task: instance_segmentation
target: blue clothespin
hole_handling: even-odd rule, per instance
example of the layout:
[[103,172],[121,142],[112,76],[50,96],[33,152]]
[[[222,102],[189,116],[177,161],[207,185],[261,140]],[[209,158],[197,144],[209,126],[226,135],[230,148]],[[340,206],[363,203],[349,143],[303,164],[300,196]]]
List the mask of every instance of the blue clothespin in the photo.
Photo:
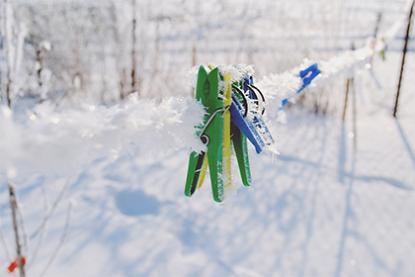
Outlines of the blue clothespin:
[[[232,103],[230,109],[232,121],[246,137],[254,146],[258,154],[262,152],[265,147],[272,145],[274,141],[270,132],[262,118],[261,118],[265,108],[263,108],[255,112],[257,113],[252,113],[249,119],[246,116],[248,111],[246,111],[241,103],[235,95],[232,95]],[[238,91],[246,97],[259,103],[261,101],[265,101],[264,97],[258,88],[253,85],[253,77],[249,76],[243,80],[242,87],[245,91],[245,93],[240,89],[234,86],[234,90]]]
[[[318,67],[318,63],[314,63],[307,68],[299,72],[299,76],[302,80],[302,84],[300,88],[296,91],[296,94],[300,94],[305,88],[309,86],[314,79],[321,73],[321,71]],[[292,95],[288,97],[281,100],[280,105],[280,110],[289,104],[289,99],[294,96]]]
[[263,141],[252,123],[247,120],[243,117],[244,112],[242,106],[233,94],[232,96],[232,103],[230,109],[232,121],[248,139],[254,146],[258,154],[261,153],[265,145],[264,141]]
[[250,86],[253,85],[253,78],[252,76],[248,76],[243,79],[243,91],[248,93],[249,98],[254,100],[258,99],[257,98],[255,94],[251,89]]
[[305,88],[311,84],[311,83],[321,72],[319,68],[317,63],[310,65],[309,67],[301,71],[300,71],[299,75],[303,82],[302,86],[300,88],[297,92],[298,94],[302,92]]

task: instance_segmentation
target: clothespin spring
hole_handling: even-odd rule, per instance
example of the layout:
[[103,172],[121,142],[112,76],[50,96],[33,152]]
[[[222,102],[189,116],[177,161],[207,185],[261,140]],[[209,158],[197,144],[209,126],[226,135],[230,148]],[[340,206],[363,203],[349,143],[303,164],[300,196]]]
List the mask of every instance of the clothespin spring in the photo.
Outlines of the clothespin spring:
[[211,115],[206,123],[200,133],[200,136],[199,136],[204,144],[207,145],[209,142],[209,138],[204,134],[206,130],[209,126],[213,120],[214,118],[217,114],[222,112],[223,113],[229,110],[230,109],[230,105],[229,105],[222,108],[218,108],[220,109],[215,110],[215,112],[211,114]]

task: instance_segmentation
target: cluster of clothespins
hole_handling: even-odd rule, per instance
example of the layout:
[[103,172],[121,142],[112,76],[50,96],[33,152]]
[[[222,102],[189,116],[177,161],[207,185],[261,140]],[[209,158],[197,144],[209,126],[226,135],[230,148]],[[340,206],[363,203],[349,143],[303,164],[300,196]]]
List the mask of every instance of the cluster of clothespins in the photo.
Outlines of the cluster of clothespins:
[[253,83],[253,76],[247,75],[235,81],[229,72],[222,72],[217,68],[210,68],[209,71],[201,65],[198,72],[195,98],[204,106],[206,113],[201,126],[196,126],[197,134],[206,146],[206,151],[200,152],[194,152],[190,154],[185,192],[186,196],[192,196],[198,188],[202,187],[208,167],[210,176],[214,201],[220,202],[224,201],[224,188],[232,185],[231,170],[231,159],[232,151],[231,146],[233,145],[242,181],[245,186],[251,186],[251,177],[247,144],[248,139],[254,146],[258,154],[266,147],[272,145],[274,141],[262,118],[265,111],[265,98],[261,92]]
[[[216,202],[223,202],[225,188],[232,186],[231,167],[231,158],[232,152],[231,145],[233,145],[243,185],[247,187],[251,185],[251,176],[248,152],[247,141],[251,142],[258,154],[262,152],[264,148],[272,145],[274,141],[262,117],[265,111],[265,99],[263,94],[254,84],[253,76],[247,74],[239,80],[233,80],[230,72],[222,72],[217,68],[210,67],[208,70],[202,65],[198,72],[195,97],[204,107],[206,112],[201,126],[196,126],[196,132],[206,147],[206,151],[198,152],[191,152],[189,160],[187,177],[185,189],[185,195],[192,196],[203,184],[206,174],[209,169],[213,197]],[[302,81],[301,85],[294,94],[282,99],[280,105],[281,109],[288,105],[290,98],[299,94],[321,73],[317,64],[313,64],[307,68],[299,72],[298,76]]]

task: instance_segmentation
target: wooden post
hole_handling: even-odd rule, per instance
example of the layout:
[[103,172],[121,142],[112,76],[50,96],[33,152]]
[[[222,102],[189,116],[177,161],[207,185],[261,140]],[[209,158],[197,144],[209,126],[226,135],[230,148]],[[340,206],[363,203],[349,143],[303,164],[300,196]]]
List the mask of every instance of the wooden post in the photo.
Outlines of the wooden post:
[[15,237],[16,251],[16,261],[18,266],[19,272],[19,276],[21,277],[25,277],[25,269],[23,261],[22,251],[22,247],[20,242],[20,238],[18,225],[17,216],[17,209],[18,209],[16,197],[14,188],[10,182],[8,183],[9,193],[9,197],[11,212],[13,228],[14,233]]
[[7,0],[3,0],[3,17],[4,15],[3,22],[3,29],[4,35],[3,40],[4,46],[3,44],[6,62],[6,72],[7,70],[5,81],[6,81],[5,94],[6,102],[8,107],[11,108],[12,103],[11,98],[12,91],[13,87],[12,68],[11,62],[9,55],[10,55],[10,51],[9,46],[11,45],[10,40],[12,40],[12,32],[9,27],[13,22],[9,23],[13,19],[8,17],[9,15],[9,11],[11,3]]
[[40,89],[42,89],[43,85],[42,76],[43,66],[43,51],[42,46],[38,46],[37,50],[36,51],[36,72],[38,87]]
[[415,4],[415,0],[412,3],[409,14],[407,26],[403,51],[399,79],[397,90],[394,108],[393,115],[396,119],[397,115],[399,102],[400,93],[403,77],[405,65],[407,51],[408,49],[408,45],[411,28],[411,24],[412,20],[414,6]]
[[348,101],[349,97],[350,87],[352,80],[353,79],[348,78],[346,82],[346,88],[344,102],[343,110],[342,115],[342,121],[345,122],[347,109],[348,105]]
[[356,86],[354,85],[354,81],[352,78],[351,82],[350,87],[351,85],[352,97],[353,101],[352,102],[352,123],[353,141],[353,150],[355,153],[356,155],[357,147],[357,97]]
[[[379,30],[381,21],[382,21],[382,14],[380,11],[377,15],[377,17],[374,30],[373,37],[374,40],[372,48],[376,47],[375,42],[377,41],[378,37]],[[370,71],[371,70],[373,70],[372,66],[373,66],[374,55],[373,54],[370,58],[369,63],[371,67]]]
[[374,32],[374,36],[372,37],[377,38],[378,36],[378,35],[380,24],[382,20],[382,14],[380,11],[377,15],[376,23]]
[[[197,50],[196,43],[195,41],[192,47],[191,56],[191,63],[192,67],[195,67],[197,64]],[[195,97],[195,91],[192,86],[192,89],[190,91],[190,97],[193,98]]]
[[192,67],[196,66],[197,62],[197,52],[196,43],[194,43],[192,47],[191,59],[191,63]]
[[137,38],[136,30],[137,28],[137,21],[136,12],[137,4],[136,0],[132,0],[132,22],[131,39],[132,43],[131,52],[131,91],[130,93],[137,91],[137,84],[138,86],[137,77],[137,71],[136,73],[137,67],[137,48],[136,50]]
[[[344,103],[342,115],[342,121],[345,122],[348,105],[349,100],[349,96],[351,87],[353,84],[354,78],[352,77],[350,78],[348,78],[346,82],[346,87]],[[351,49],[351,50],[355,50],[354,42],[353,44],[352,42]]]
[[6,89],[5,91],[6,95],[6,99],[8,108],[11,108],[11,97],[12,81],[11,74],[9,70],[10,70],[10,67],[7,71],[6,84]]

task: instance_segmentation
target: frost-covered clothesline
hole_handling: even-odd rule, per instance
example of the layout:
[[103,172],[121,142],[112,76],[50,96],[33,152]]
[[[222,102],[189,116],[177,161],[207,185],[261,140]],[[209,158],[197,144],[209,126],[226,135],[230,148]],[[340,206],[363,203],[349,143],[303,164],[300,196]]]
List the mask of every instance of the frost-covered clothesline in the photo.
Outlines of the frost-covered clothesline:
[[303,80],[299,75],[300,71],[305,69],[311,65],[309,64],[316,64],[321,73],[309,84],[313,87],[320,87],[325,85],[330,80],[334,79],[342,74],[348,75],[347,74],[353,71],[354,68],[358,68],[367,63],[369,59],[384,48],[384,44],[378,41],[376,41],[375,47],[368,46],[360,49],[343,53],[326,61],[317,62],[313,62],[306,60],[299,66],[289,71],[279,74],[270,75],[263,78],[257,85],[265,92],[265,95],[269,100],[270,105],[282,107],[285,106],[285,101],[289,101],[295,104],[296,96],[303,92],[302,88],[304,87]]
[[[137,99],[136,95],[132,95],[122,103],[111,107],[91,105],[85,105],[79,108],[56,110],[55,106],[46,102],[37,106],[33,111],[28,111],[24,114],[16,114],[6,107],[0,107],[0,130],[2,135],[0,146],[0,179],[13,178],[17,175],[22,176],[46,173],[59,176],[65,176],[73,174],[96,159],[103,157],[115,159],[123,155],[131,155],[143,159],[156,157],[183,148],[199,151],[206,149],[194,133],[194,126],[201,125],[204,113],[203,106],[189,97],[170,97],[161,101],[146,99]],[[246,74],[253,74],[253,66],[234,66],[222,65],[219,69],[231,73],[233,80],[239,80]]]
[[117,158],[126,154],[142,158],[158,156],[183,147],[190,147],[194,149],[202,149],[203,145],[194,137],[194,126],[200,123],[203,113],[202,107],[191,99],[175,98],[166,99],[159,103],[149,100],[137,100],[132,97],[124,103],[111,107],[94,106],[88,105],[82,108],[60,111],[54,111],[52,107],[46,104],[38,106],[35,111],[16,117],[7,107],[0,108],[0,128],[1,132],[0,155],[0,178],[10,178],[16,175],[22,176],[46,173],[50,175],[67,176],[74,173],[84,166],[101,157]]
[[[257,84],[261,89],[266,92],[266,97],[270,98],[271,105],[275,105],[275,97],[279,102],[281,108],[283,105],[283,101],[287,100],[291,102],[295,102],[295,98],[303,84],[303,80],[299,77],[299,72],[304,69],[315,63],[321,72],[312,83],[312,87],[320,87],[325,85],[328,80],[334,79],[343,74],[347,75],[354,71],[353,69],[362,67],[368,62],[377,54],[384,51],[390,41],[394,39],[406,20],[404,16],[389,29],[381,34],[376,38],[369,38],[365,46],[356,50],[347,51],[325,61],[312,61],[306,60],[300,65],[289,71],[279,74],[273,74],[265,77]],[[411,8],[412,1],[408,0],[405,6],[405,12]]]
[[[168,98],[159,103],[148,100],[136,100],[132,98],[124,103],[113,107],[89,106],[78,109],[55,111],[46,104],[40,105],[35,111],[16,118],[8,108],[2,108],[0,112],[0,128],[2,135],[0,146],[0,178],[11,178],[16,172],[20,175],[46,172],[66,175],[71,174],[96,159],[102,156],[116,158],[125,153],[140,157],[152,156],[165,153],[167,151],[185,147],[200,150],[204,147],[194,134],[194,126],[202,122],[203,108],[191,98]],[[365,63],[377,53],[383,50],[388,41],[394,38],[403,21],[396,24],[376,40],[372,40],[363,48],[353,51],[348,51],[328,60],[317,63],[322,73],[313,82],[313,86],[323,86],[326,81]],[[295,94],[302,83],[297,73],[312,63],[307,61],[295,69],[284,73],[265,77],[258,84],[268,99],[268,106],[278,108],[280,100]],[[221,71],[228,71],[232,73],[233,79],[237,80],[246,73],[254,73],[251,66],[220,66]]]
[[[182,148],[190,148],[194,150],[200,150],[204,147],[195,135],[194,126],[201,123],[203,116],[203,107],[193,99],[173,97],[159,102],[142,99],[138,100],[133,95],[123,103],[112,107],[96,106],[87,105],[82,108],[57,111],[46,103],[39,106],[32,112],[17,117],[8,109],[4,107],[0,110],[0,128],[2,135],[0,146],[0,178],[12,178],[17,171],[19,176],[44,173],[62,175],[68,175],[73,174],[82,167],[101,157],[117,158],[125,153],[142,158],[154,156]],[[278,107],[278,102],[274,100],[294,92],[301,84],[301,79],[291,71],[278,75],[274,75],[264,78],[259,85],[269,99],[268,106]],[[320,63],[324,74],[317,80],[316,84],[323,84],[323,80],[330,78],[344,69],[356,64],[356,60],[364,61],[373,51],[366,49],[358,51],[345,53],[325,63]],[[232,73],[233,79],[238,80],[246,73],[254,73],[251,66],[220,66],[221,71],[227,71]]]
[[[0,178],[10,178],[14,176],[16,171],[19,176],[44,173],[62,175],[68,175],[73,174],[82,167],[101,157],[117,158],[125,153],[142,158],[154,156],[182,148],[188,148],[200,150],[204,147],[194,133],[194,126],[202,122],[203,112],[202,106],[190,98],[168,98],[159,103],[154,101],[142,99],[138,100],[133,96],[124,103],[111,107],[95,106],[87,105],[82,108],[57,111],[47,104],[40,105],[34,111],[17,117],[8,109],[3,107],[0,113],[0,128],[2,135],[0,146]],[[283,97],[290,93],[294,93],[301,84],[300,78],[290,71],[285,73],[264,78],[259,85],[269,99],[268,105],[278,107],[278,103],[275,98]],[[358,51],[343,54],[321,65],[326,75],[322,75],[316,84],[323,84],[323,80],[332,77],[342,69],[350,67],[358,58],[363,61],[368,57],[368,52]],[[220,66],[221,70],[230,71],[236,81],[244,73],[252,73],[252,67],[236,66]]]

